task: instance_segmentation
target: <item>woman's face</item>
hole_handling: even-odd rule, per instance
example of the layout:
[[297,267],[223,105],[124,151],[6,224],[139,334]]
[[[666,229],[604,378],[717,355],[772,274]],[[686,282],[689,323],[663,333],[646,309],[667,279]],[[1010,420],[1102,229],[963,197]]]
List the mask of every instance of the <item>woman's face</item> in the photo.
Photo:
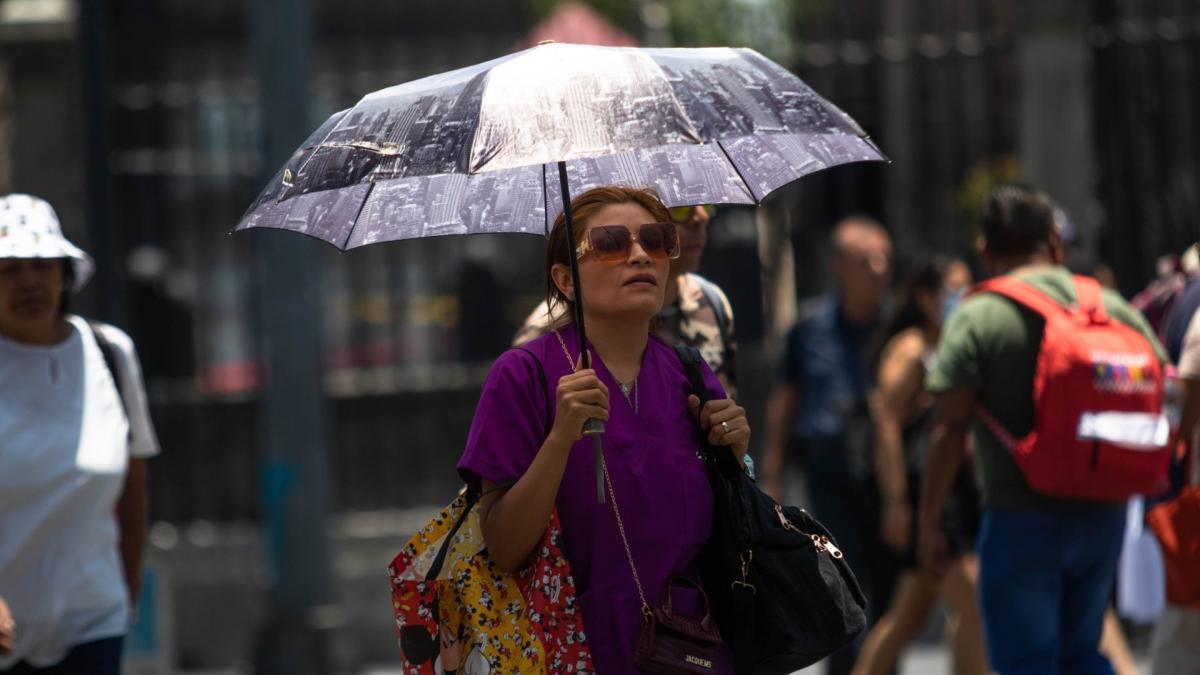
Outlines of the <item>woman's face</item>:
[[0,332],[9,335],[20,335],[54,324],[58,319],[60,303],[65,286],[65,261],[58,259],[33,259],[5,258],[0,260]]
[[[668,277],[669,259],[649,257],[638,241],[632,241],[627,259],[618,263],[599,262],[592,253],[587,253],[578,260],[579,271],[585,310],[588,315],[610,317],[651,318],[661,310],[664,300],[664,288]],[[636,235],[640,225],[655,222],[655,218],[640,205],[631,202],[604,206],[588,218],[584,236],[594,228],[604,226],[624,226]],[[556,264],[553,271],[555,282],[567,297],[573,297],[570,271],[568,265]]]

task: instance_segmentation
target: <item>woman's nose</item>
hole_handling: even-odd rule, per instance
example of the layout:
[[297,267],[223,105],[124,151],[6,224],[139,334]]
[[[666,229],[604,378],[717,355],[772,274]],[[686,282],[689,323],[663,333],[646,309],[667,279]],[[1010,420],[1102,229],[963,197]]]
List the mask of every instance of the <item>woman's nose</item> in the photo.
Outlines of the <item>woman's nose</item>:
[[634,240],[631,244],[630,254],[628,260],[630,262],[640,263],[641,262],[649,263],[650,259],[649,255],[642,246],[640,241]]

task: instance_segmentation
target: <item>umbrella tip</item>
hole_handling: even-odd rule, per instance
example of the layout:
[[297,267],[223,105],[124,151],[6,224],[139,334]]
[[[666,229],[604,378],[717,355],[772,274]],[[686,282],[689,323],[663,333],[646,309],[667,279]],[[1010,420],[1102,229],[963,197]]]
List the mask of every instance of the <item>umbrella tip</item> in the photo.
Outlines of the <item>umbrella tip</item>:
[[551,39],[545,39],[547,40],[542,40],[537,43],[537,46],[539,46],[556,43],[558,41]]

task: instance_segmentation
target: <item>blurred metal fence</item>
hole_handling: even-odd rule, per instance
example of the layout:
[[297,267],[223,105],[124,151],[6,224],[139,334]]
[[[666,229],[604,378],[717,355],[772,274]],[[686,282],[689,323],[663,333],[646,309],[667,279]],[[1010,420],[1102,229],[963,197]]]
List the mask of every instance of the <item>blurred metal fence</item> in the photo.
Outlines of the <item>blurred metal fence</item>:
[[[967,252],[975,234],[974,210],[992,183],[1022,175],[1022,129],[1030,67],[1019,53],[1034,13],[1058,6],[1068,19],[1037,28],[1064,41],[1086,38],[1092,99],[1083,106],[1095,138],[1092,201],[1075,217],[1099,230],[1100,249],[1127,291],[1146,280],[1155,256],[1196,240],[1198,215],[1200,9],[1187,0],[999,3],[983,0],[790,1],[787,25],[759,25],[778,58],[862,123],[895,163],[842,167],[806,178],[774,199],[767,212],[790,228],[798,296],[812,295],[829,285],[825,239],[836,218],[856,211],[875,215],[893,231],[902,257],[933,249]],[[255,237],[224,237],[260,186],[258,90],[252,78],[244,4],[235,0],[117,0],[108,13],[112,260],[126,305],[122,322],[138,342],[166,452],[153,463],[154,517],[170,520],[254,518],[258,512],[257,389],[261,376],[254,296]],[[540,292],[542,249],[537,237],[471,237],[425,241],[325,255],[325,354],[338,509],[363,509],[445,500],[483,370]],[[314,0],[316,31],[310,110],[295,112],[316,122],[373,89],[496,56],[511,49],[533,22],[528,2]],[[721,284],[735,301],[744,350],[770,345],[759,302],[764,290],[755,258],[753,221],[733,210],[715,222],[703,272]],[[11,78],[20,84],[37,75],[23,63],[47,63],[41,45],[12,57]],[[762,369],[748,378],[768,386],[769,355],[741,360]],[[1073,110],[1039,123],[1048,128],[1077,124]],[[37,162],[19,142],[13,171]],[[55,180],[44,168],[27,174]]]
[[1101,169],[1098,191],[1105,224],[1101,255],[1113,266],[1124,292],[1133,293],[1153,274],[1155,256],[1179,252],[1200,239],[1200,4],[1183,0],[1136,2],[1125,0],[1099,0],[1093,3],[1094,20],[1087,33],[1094,55],[1094,103],[1097,154]]

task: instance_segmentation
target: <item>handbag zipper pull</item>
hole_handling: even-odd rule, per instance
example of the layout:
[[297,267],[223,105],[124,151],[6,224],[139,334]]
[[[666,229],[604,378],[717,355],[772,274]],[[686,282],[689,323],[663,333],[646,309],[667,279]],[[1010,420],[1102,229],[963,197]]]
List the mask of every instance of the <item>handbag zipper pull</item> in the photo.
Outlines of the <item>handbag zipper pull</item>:
[[813,533],[810,537],[814,544],[814,546],[818,552],[827,553],[829,552],[822,540],[821,536]]
[[774,508],[781,523],[781,526],[787,529],[799,532],[799,531],[786,517],[780,505],[776,504]]
[[821,538],[821,542],[823,546],[835,559],[839,559],[843,558],[843,554],[839,548],[831,541],[829,537],[823,535]]
[[752,595],[756,595],[756,587],[747,582],[748,576],[748,569],[753,557],[753,551],[749,549],[739,556],[741,563],[741,580],[736,580],[731,583],[731,589],[738,589],[739,587],[744,590],[748,590]]

